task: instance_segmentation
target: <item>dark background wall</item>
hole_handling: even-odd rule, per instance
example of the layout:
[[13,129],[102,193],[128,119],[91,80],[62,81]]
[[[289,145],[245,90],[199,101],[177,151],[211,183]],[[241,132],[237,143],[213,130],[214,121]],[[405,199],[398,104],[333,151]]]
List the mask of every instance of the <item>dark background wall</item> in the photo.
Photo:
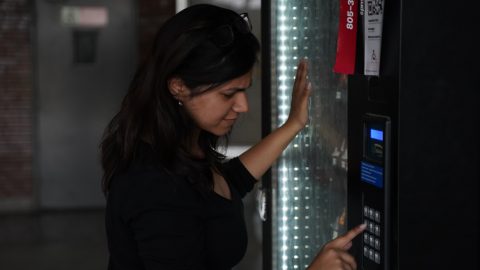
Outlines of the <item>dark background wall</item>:
[[[102,207],[104,203],[100,190],[99,180],[101,176],[97,149],[99,140],[105,126],[116,111],[139,59],[150,49],[150,43],[158,26],[175,13],[175,0],[125,0],[113,2],[98,0],[71,1],[23,0],[1,0],[0,6],[0,212],[52,208]],[[107,7],[109,20],[105,27],[89,28],[62,24],[60,13],[63,6],[88,6]],[[74,34],[75,30],[91,30],[96,32],[95,57],[93,63],[85,64],[74,63]]]
[[[55,0],[0,0],[0,92],[0,211],[65,208],[102,207],[104,202],[100,190],[101,173],[97,149],[103,129],[116,110],[137,65],[151,48],[153,38],[158,27],[176,11],[176,0],[124,0],[113,2],[102,0],[73,0],[69,1]],[[260,82],[261,72],[259,64],[255,70],[253,85],[249,92],[250,112],[242,116],[232,134],[230,143],[234,151],[241,151],[259,140],[261,132],[261,93]],[[108,12],[108,24],[100,27],[81,27],[65,24],[61,19],[61,11],[64,6],[77,7],[93,6],[106,8]],[[254,27],[254,33],[260,38],[260,1],[241,1],[233,2],[217,0],[205,1],[184,1],[188,5],[200,3],[211,3],[242,11],[248,11]],[[94,32],[93,48],[96,58],[90,63],[76,63],[75,58],[75,32],[85,32]]]
[[[101,172],[98,148],[104,128],[118,109],[136,66],[137,51],[136,24],[136,2],[131,0],[104,1],[100,0],[74,0],[63,2],[36,0],[35,8],[35,78],[34,120],[35,124],[34,165],[34,178],[37,183],[37,206],[42,209],[49,208],[79,208],[103,206],[105,201],[100,189]],[[103,7],[109,13],[106,25],[88,26],[78,23],[67,23],[61,15],[65,7]]]

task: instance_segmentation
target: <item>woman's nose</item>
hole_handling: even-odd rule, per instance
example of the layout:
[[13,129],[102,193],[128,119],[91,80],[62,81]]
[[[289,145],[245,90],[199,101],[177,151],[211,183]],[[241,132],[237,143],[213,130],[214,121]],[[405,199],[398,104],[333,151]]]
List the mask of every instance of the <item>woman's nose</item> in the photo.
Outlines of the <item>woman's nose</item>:
[[235,101],[234,105],[232,109],[236,112],[240,113],[247,112],[249,108],[248,105],[248,100],[247,96],[245,92],[238,92],[235,97]]

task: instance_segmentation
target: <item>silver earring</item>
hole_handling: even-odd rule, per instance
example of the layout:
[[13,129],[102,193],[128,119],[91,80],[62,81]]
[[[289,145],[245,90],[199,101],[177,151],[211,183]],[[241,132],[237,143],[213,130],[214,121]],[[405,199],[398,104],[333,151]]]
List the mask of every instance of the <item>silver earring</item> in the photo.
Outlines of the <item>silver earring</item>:
[[178,105],[181,106],[183,106],[183,103],[180,101],[178,101]]

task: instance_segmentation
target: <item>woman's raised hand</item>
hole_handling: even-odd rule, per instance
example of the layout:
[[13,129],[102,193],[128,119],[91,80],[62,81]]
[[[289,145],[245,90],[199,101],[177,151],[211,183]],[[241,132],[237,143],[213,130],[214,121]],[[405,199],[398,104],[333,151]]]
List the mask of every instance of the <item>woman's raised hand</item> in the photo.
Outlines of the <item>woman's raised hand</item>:
[[286,123],[290,123],[296,126],[300,130],[307,124],[308,120],[308,99],[311,93],[311,84],[307,78],[308,72],[308,68],[307,59],[302,59],[297,66],[297,70],[294,84],[292,94],[291,106],[289,116]]
[[258,179],[265,173],[299,132],[304,128],[308,121],[308,99],[311,91],[311,87],[307,78],[308,69],[306,60],[301,60],[298,66],[292,96],[290,112],[287,121],[280,127],[276,129],[240,156],[240,159],[251,175]]

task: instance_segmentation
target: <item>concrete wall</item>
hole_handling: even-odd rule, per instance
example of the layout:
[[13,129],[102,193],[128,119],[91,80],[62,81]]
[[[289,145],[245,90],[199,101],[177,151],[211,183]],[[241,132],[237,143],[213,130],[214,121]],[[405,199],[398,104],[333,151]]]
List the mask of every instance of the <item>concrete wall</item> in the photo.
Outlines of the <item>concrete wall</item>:
[[[36,20],[36,81],[37,85],[35,104],[36,139],[34,161],[37,169],[36,176],[38,183],[38,203],[40,208],[98,207],[104,205],[104,199],[100,188],[101,170],[99,159],[98,147],[104,128],[117,110],[136,66],[137,45],[135,17],[136,6],[133,0],[104,1],[100,0],[80,1],[55,1],[37,0],[35,4]],[[90,6],[105,7],[108,12],[108,24],[97,27],[87,27],[62,23],[60,14],[62,7],[66,6],[81,7]],[[96,58],[90,63],[79,63],[75,60],[74,36],[75,31],[96,31],[96,41],[91,44]]]

